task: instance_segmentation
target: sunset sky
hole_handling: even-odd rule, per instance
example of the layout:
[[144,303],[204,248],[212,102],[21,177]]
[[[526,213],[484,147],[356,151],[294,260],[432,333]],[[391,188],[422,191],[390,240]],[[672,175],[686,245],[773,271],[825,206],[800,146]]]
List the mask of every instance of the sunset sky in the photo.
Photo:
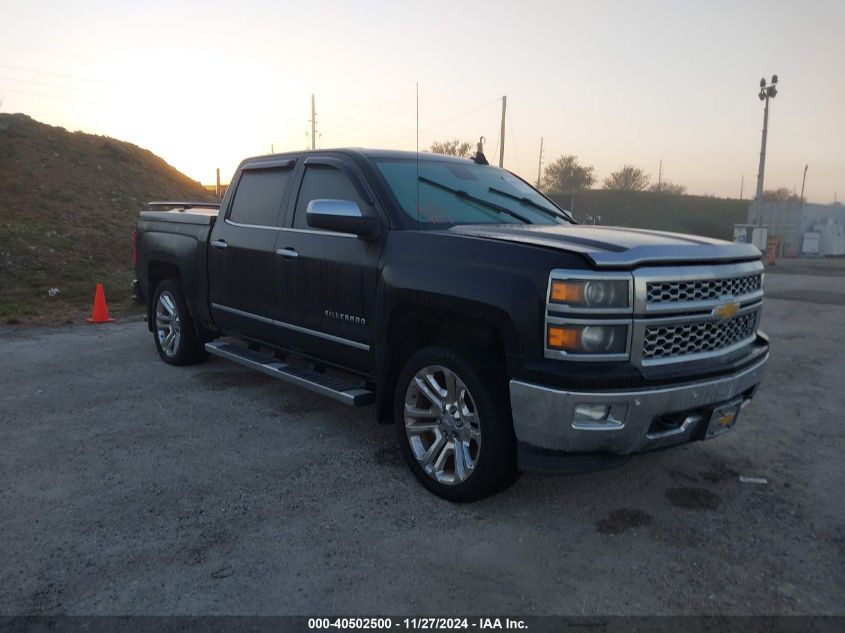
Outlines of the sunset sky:
[[690,193],[738,197],[743,175],[746,199],[754,194],[763,106],[756,96],[759,77],[778,73],[780,95],[772,102],[766,188],[800,186],[803,167],[808,162],[807,198],[822,203],[845,197],[845,48],[845,3],[840,0],[799,2],[550,2],[520,1],[329,2],[242,1],[164,2],[0,0],[0,112],[23,112],[43,122],[119,138],[148,148],[194,179],[212,183],[218,166],[226,182],[242,157],[306,147],[311,93],[317,93],[318,147],[358,146],[415,149],[415,82],[420,86],[420,148],[440,139],[486,137],[488,158],[497,155],[501,95],[508,95],[505,166],[534,182],[541,136],[545,137],[545,161],[567,152],[594,166],[600,179],[626,162],[639,166],[656,178],[661,158],[664,178],[687,186]]

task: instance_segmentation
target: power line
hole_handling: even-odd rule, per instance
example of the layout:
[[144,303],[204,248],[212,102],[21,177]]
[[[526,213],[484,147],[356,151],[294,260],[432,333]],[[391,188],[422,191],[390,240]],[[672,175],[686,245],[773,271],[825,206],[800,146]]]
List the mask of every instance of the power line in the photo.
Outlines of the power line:
[[97,104],[97,101],[76,98],[72,97],[56,95],[51,95],[18,90],[8,88],[0,87],[0,93],[7,92],[51,99],[57,99],[77,102],[82,103]]
[[4,40],[0,40],[0,45],[22,48],[34,51],[48,54],[63,57],[70,57],[82,60],[91,61],[101,63],[106,63],[106,61],[85,56],[74,53],[55,51],[38,47],[34,47],[29,45]]
[[407,130],[407,126],[400,126],[391,124],[379,123],[368,120],[351,117],[337,114],[329,114],[327,115],[323,115],[323,119],[328,118],[329,120],[336,119],[359,124],[363,124],[370,127],[378,127],[397,131],[401,130],[403,132]]
[[[414,132],[397,133],[392,134],[386,130],[380,131],[373,131],[366,127],[344,124],[340,125],[334,124],[331,128],[340,130],[352,136],[363,136],[363,134],[356,134],[346,131],[352,129],[361,131],[374,140],[401,142],[413,136]],[[420,132],[431,132],[437,128],[470,115],[500,102],[501,98],[497,98],[450,117],[429,125],[424,128],[420,128]],[[395,127],[377,123],[375,124],[362,120],[335,114],[331,114],[320,119],[324,120],[342,119],[375,127]],[[396,126],[397,131],[404,128]]]
[[62,89],[76,91],[81,91],[94,93],[98,90],[91,88],[77,87],[30,80],[19,79],[10,77],[0,76],[0,80],[13,81],[13,82],[22,83],[41,86],[45,87]]
[[393,134],[384,130],[380,130],[344,123],[333,122],[334,117],[321,117],[321,121],[330,128],[345,131],[351,131],[367,133],[380,138],[401,139],[411,135],[409,134]]
[[0,64],[0,68],[4,68],[19,71],[51,76],[68,79],[105,84],[112,84],[113,82],[89,78],[87,78],[71,75],[39,70],[4,64]]
[[500,102],[502,98],[498,97],[494,99],[494,100],[473,108],[453,117],[444,120],[427,126],[424,130],[430,130],[435,127],[439,127],[464,117],[495,104]]

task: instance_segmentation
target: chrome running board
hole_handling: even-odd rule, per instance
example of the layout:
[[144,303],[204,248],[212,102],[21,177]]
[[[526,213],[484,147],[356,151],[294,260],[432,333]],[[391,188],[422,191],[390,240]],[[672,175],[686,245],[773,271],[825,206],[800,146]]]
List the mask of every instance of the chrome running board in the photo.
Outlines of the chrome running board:
[[300,386],[348,405],[357,407],[372,404],[375,399],[375,393],[359,385],[310,369],[294,366],[270,356],[248,349],[247,346],[224,341],[213,341],[205,344],[205,348],[210,354],[229,360],[258,371],[277,379]]

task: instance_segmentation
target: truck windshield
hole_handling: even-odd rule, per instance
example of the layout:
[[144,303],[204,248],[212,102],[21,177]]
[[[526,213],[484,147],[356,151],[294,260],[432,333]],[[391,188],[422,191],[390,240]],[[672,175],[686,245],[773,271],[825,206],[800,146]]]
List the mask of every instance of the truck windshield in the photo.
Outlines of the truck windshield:
[[[572,223],[570,216],[521,179],[501,168],[441,160],[427,160],[421,155],[418,170],[416,160],[400,159],[387,159],[374,161],[405,213],[411,218],[419,221],[419,229],[437,229],[455,225],[472,224],[541,224],[548,225]],[[416,209],[419,198],[419,215]]]

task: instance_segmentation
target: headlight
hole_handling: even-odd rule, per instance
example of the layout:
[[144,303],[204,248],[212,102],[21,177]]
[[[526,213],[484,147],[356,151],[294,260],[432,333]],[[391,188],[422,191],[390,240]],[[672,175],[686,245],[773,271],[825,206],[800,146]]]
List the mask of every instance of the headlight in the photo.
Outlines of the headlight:
[[555,269],[550,272],[545,308],[544,339],[544,356],[548,358],[575,361],[604,361],[627,360],[629,356],[629,341],[633,326],[633,275],[629,272]]
[[626,279],[576,279],[556,280],[552,279],[550,287],[549,302],[553,304],[562,304],[572,308],[597,310],[604,309],[618,310],[629,308],[630,282]]
[[628,326],[624,324],[567,324],[548,324],[547,329],[547,349],[561,351],[567,354],[590,354],[594,355],[615,354],[627,354],[627,342]]

